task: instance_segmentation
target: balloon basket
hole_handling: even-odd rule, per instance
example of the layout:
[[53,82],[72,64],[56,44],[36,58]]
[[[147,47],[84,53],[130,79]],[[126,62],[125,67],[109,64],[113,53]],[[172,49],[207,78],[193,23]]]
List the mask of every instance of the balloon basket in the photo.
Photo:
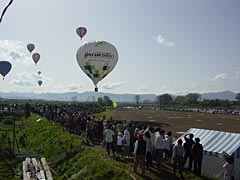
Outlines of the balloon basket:
[[98,92],[98,88],[96,86],[95,88],[95,92]]

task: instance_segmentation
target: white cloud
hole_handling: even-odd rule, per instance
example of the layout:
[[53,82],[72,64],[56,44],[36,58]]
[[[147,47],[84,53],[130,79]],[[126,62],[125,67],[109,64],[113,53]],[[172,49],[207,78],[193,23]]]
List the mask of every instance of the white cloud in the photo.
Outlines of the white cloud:
[[196,81],[192,82],[192,84],[193,87],[197,87],[201,84],[200,83],[199,81]]
[[23,64],[28,65],[34,62],[32,60],[30,54],[28,56],[26,49],[26,44],[21,41],[16,41],[4,40],[0,40],[0,59],[2,60],[9,61],[12,63],[21,63],[21,65]]
[[68,91],[76,91],[82,88],[82,86],[78,84],[72,83],[74,84],[69,84],[66,86]]
[[155,37],[153,38],[156,39],[157,43],[161,44],[168,47],[172,47],[175,46],[175,43],[169,40],[168,40],[160,34]]
[[235,77],[236,79],[240,79],[240,70],[235,73]]
[[42,80],[44,86],[48,86],[53,83],[51,82],[53,81],[52,78],[47,77],[43,76],[40,76],[35,73],[29,73],[25,71],[21,72],[16,74],[16,78],[10,82],[11,84],[24,87],[33,87],[38,86],[38,81],[41,80]]
[[105,89],[109,89],[107,90],[112,89],[113,89],[121,87],[124,83],[120,82],[115,82],[117,83],[107,83],[101,86]]
[[146,86],[143,85],[138,88],[140,91],[144,91],[148,89]]
[[212,78],[212,81],[219,81],[220,80],[221,81],[226,80],[227,76],[226,73],[221,73],[223,74],[219,74]]

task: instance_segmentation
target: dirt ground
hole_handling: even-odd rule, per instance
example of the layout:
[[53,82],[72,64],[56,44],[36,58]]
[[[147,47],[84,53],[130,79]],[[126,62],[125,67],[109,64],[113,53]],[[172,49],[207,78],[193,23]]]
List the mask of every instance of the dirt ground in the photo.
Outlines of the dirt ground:
[[147,124],[151,124],[157,126],[161,126],[166,132],[170,130],[174,133],[172,134],[178,136],[184,132],[191,128],[197,128],[215,130],[229,132],[240,133],[240,115],[218,114],[199,113],[193,112],[168,111],[158,110],[145,110],[141,109],[121,110],[116,109],[112,111],[113,115],[113,120],[141,121],[143,121]]

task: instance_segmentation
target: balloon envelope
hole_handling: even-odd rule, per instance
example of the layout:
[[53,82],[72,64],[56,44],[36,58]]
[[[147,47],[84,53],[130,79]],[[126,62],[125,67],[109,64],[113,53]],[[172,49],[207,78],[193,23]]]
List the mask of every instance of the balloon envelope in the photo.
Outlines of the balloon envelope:
[[39,86],[43,85],[42,84],[42,80],[39,80],[38,83]]
[[76,33],[80,36],[81,39],[86,35],[87,31],[88,30],[84,27],[80,27],[76,29]]
[[35,45],[33,44],[29,44],[28,43],[27,48],[30,53],[35,49]]
[[116,109],[117,107],[117,103],[115,101],[113,104],[113,108]]
[[41,71],[36,72],[40,75],[41,73]]
[[77,61],[79,65],[82,70],[93,82],[96,87],[97,83],[107,76],[114,68],[116,66],[118,59],[118,53],[116,48],[111,44],[107,42],[103,41],[92,41],[94,42],[89,42],[84,44],[78,49],[77,54]]
[[34,53],[32,56],[32,58],[35,63],[36,65],[37,63],[38,62],[40,58],[40,54],[38,53]]
[[11,63],[7,61],[0,61],[0,73],[3,77],[3,78],[8,74],[12,67]]

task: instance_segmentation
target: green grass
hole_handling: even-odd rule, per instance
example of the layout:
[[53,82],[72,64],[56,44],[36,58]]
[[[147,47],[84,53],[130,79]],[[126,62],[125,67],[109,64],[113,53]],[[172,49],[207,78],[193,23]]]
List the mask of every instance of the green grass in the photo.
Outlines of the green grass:
[[[31,115],[31,117],[23,121],[22,124],[23,129],[19,132],[18,136],[25,134],[26,138],[26,148],[21,147],[21,152],[43,151],[43,155],[47,160],[49,165],[53,171],[52,175],[56,180],[69,179],[73,180],[88,179],[130,179],[126,172],[117,170],[109,165],[108,167],[108,162],[103,161],[99,156],[98,150],[96,151],[91,147],[86,149],[86,147],[82,145],[82,142],[78,136],[70,134],[67,132],[62,133],[59,125],[53,122],[49,122],[44,118],[42,118],[36,115]],[[40,122],[36,120],[41,119]]]

